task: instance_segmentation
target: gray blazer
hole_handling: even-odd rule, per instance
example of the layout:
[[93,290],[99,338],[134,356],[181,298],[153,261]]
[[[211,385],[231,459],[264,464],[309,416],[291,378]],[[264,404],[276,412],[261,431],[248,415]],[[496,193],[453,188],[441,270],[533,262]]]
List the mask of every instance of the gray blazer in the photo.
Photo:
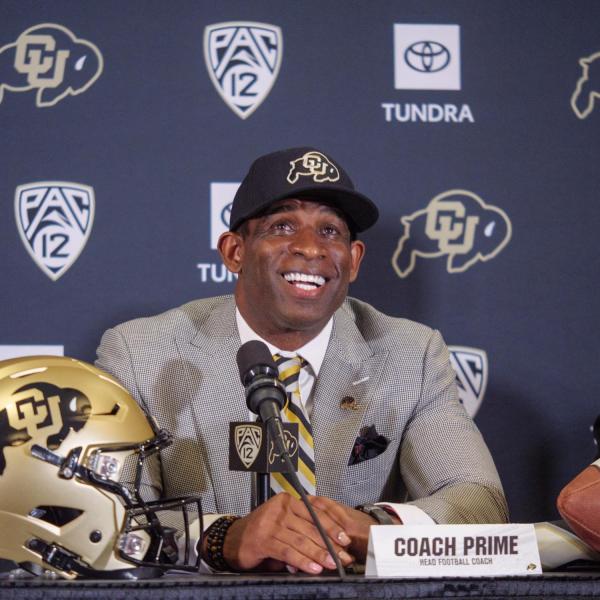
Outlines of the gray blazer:
[[[413,321],[386,316],[369,305],[349,297],[335,314],[331,339],[315,386],[312,422],[314,440],[317,493],[351,506],[383,500],[401,502],[407,498],[440,523],[505,522],[508,514],[503,491],[491,456],[479,432],[460,404],[447,350],[439,333]],[[161,426],[174,434],[174,444],[162,452],[162,468],[156,483],[167,497],[201,493],[204,511],[244,515],[251,509],[250,474],[228,471],[228,422],[248,420],[248,413],[235,359],[240,342],[235,320],[235,303],[232,295],[193,301],[157,316],[129,321],[105,332],[98,349],[97,366],[115,375]],[[351,466],[347,463],[361,427],[372,425],[390,441],[385,451],[376,457]],[[355,399],[354,410],[339,405],[346,395]]]

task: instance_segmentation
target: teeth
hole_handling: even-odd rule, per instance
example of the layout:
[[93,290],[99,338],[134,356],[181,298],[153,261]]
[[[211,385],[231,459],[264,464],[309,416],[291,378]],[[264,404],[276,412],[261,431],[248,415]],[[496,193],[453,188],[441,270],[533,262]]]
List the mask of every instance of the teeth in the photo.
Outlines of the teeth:
[[284,278],[291,283],[314,284],[309,286],[299,285],[302,289],[313,289],[313,285],[320,286],[324,285],[326,281],[325,278],[319,275],[314,275],[302,273],[285,273]]

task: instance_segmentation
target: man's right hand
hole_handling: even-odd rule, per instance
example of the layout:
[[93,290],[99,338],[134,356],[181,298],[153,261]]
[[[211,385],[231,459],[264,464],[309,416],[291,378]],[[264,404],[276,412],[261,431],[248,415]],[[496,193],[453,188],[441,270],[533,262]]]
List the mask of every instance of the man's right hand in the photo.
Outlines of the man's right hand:
[[[230,527],[225,538],[223,553],[226,562],[233,569],[241,571],[254,570],[277,571],[283,570],[286,566],[311,574],[319,574],[325,569],[331,570],[337,568],[309,514],[302,502],[286,493],[280,493],[273,497],[246,516],[235,521]],[[324,512],[316,510],[317,515],[344,567],[355,561],[344,548],[350,545],[351,540],[341,527]]]

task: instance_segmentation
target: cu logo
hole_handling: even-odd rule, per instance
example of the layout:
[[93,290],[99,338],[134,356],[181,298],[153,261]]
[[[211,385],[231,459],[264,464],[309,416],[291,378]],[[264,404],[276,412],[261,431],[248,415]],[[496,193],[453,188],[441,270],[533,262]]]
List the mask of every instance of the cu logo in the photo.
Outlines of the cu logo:
[[393,267],[400,278],[405,278],[414,270],[418,258],[433,258],[445,256],[448,274],[463,272],[479,261],[485,262],[495,257],[508,243],[512,234],[512,225],[508,216],[501,208],[488,204],[477,195],[467,190],[456,189],[443,192],[431,200],[426,207],[402,218],[403,231],[392,259]]
[[407,47],[404,53],[404,59],[407,65],[413,70],[426,73],[431,73],[438,72],[446,68],[450,62],[450,51],[443,45],[434,41],[420,41],[414,43]]
[[319,152],[315,151],[309,151],[299,158],[290,162],[291,167],[286,180],[291,184],[295,184],[300,177],[308,177],[313,179],[313,181],[320,183],[328,181],[335,182],[339,180],[340,176],[337,168],[326,156]]
[[33,438],[39,430],[43,430],[46,435],[58,434],[63,425],[60,409],[60,396],[45,397],[41,391],[36,389],[30,389],[14,394],[14,402],[7,405],[6,409],[9,425],[15,429],[25,429],[29,437]]

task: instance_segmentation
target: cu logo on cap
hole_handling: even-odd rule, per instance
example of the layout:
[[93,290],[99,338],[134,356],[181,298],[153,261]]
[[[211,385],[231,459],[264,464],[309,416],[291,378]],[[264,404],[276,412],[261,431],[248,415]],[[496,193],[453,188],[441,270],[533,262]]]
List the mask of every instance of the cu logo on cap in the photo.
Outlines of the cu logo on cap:
[[340,177],[338,169],[326,156],[319,152],[315,151],[309,151],[299,158],[290,162],[291,167],[286,180],[291,184],[295,184],[300,177],[308,177],[313,179],[313,181],[320,183],[328,181],[334,182],[338,181]]
[[439,72],[447,67],[450,62],[450,51],[443,45],[434,41],[420,41],[414,43],[407,47],[404,53],[404,59],[407,65],[412,69],[420,72],[429,73]]

